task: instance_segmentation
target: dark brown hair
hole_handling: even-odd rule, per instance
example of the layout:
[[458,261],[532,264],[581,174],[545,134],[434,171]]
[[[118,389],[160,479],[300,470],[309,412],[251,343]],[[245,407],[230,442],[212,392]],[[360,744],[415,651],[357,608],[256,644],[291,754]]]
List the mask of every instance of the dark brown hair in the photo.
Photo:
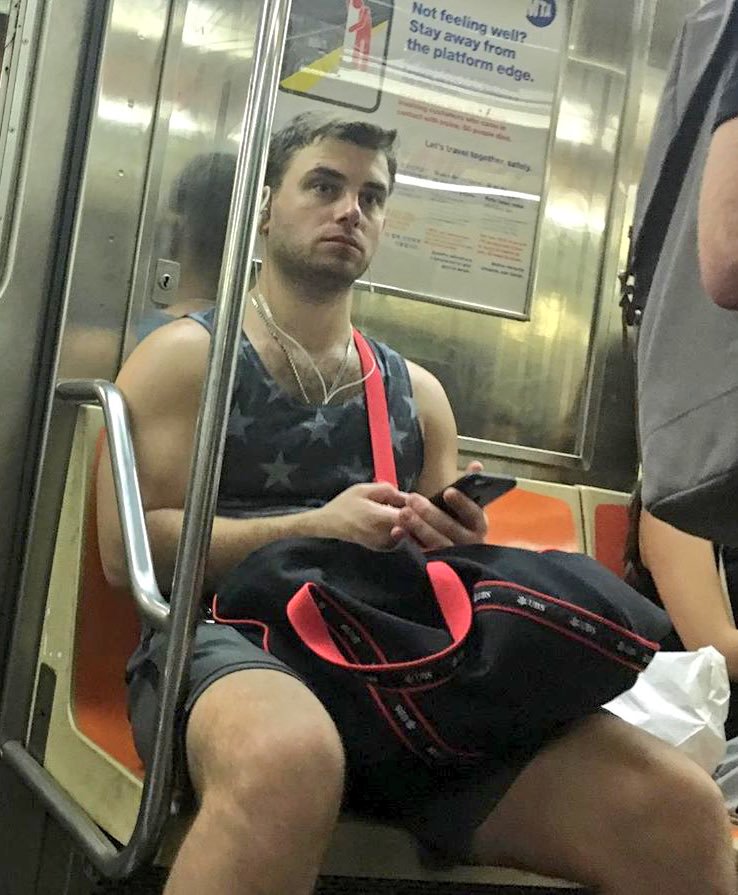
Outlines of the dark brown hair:
[[359,147],[383,152],[387,160],[390,177],[390,192],[394,186],[397,170],[396,143],[397,131],[384,129],[367,121],[338,119],[313,112],[306,112],[297,116],[272,135],[269,152],[265,182],[271,188],[276,190],[281,184],[289,163],[298,151],[324,139],[333,139],[353,144]]
[[[177,238],[185,241],[194,261],[200,268],[219,269],[225,239],[236,168],[236,155],[225,152],[214,152],[197,155],[189,161],[174,181],[169,198],[169,208],[180,217],[177,227]],[[180,250],[178,246],[171,249],[174,255]]]

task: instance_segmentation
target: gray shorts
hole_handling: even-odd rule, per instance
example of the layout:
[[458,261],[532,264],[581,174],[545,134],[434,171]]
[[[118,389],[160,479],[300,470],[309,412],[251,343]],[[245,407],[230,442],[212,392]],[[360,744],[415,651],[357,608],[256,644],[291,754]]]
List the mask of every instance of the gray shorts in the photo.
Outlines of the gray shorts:
[[[367,769],[374,776],[373,795],[367,799],[361,768],[350,769],[346,787],[346,809],[359,815],[403,826],[415,835],[427,852],[444,862],[462,860],[467,856],[474,831],[489,815],[520,772],[525,762],[479,765],[470,771],[430,770],[411,759],[406,765],[396,764],[382,769],[381,788],[376,787],[376,768]],[[186,723],[191,710],[199,696],[216,680],[236,671],[258,668],[281,671],[301,680],[284,662],[265,652],[227,625],[201,622],[196,630],[183,710],[176,722],[177,765],[184,769]],[[164,635],[148,630],[128,664],[129,712],[136,747],[144,763],[148,761],[152,746],[158,689],[165,658],[166,640]],[[190,799],[192,794],[189,782],[185,780],[185,793]]]

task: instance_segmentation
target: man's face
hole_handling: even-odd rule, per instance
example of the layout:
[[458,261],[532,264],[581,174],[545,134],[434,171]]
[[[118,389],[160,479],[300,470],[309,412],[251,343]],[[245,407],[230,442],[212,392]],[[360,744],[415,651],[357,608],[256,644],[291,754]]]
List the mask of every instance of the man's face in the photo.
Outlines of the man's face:
[[390,179],[387,160],[384,152],[362,148],[350,143],[328,138],[297,151],[289,163],[281,184],[272,196],[269,218],[264,228],[267,255],[291,279],[309,285],[319,298],[321,288],[327,293],[348,287],[365,272],[375,252],[384,226]]

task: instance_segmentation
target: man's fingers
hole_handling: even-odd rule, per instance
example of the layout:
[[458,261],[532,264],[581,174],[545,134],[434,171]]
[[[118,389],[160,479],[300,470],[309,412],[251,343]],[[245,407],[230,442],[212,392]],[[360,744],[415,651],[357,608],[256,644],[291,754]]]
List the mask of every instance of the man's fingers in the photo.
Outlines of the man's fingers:
[[[433,505],[427,498],[418,494],[410,494],[407,500],[407,506],[411,509],[427,524],[438,532],[452,543],[462,543],[459,539],[463,534],[463,527],[458,523],[447,513]],[[446,489],[449,494],[452,489]]]
[[400,508],[406,506],[407,495],[388,483],[375,483],[363,486],[364,492],[363,496],[368,499],[378,503]]
[[444,500],[460,525],[471,532],[478,532],[486,529],[486,518],[482,509],[470,499],[458,490],[450,487],[444,494]]
[[423,518],[409,506],[399,511],[399,525],[415,540],[425,549],[438,549],[453,545],[454,541]]

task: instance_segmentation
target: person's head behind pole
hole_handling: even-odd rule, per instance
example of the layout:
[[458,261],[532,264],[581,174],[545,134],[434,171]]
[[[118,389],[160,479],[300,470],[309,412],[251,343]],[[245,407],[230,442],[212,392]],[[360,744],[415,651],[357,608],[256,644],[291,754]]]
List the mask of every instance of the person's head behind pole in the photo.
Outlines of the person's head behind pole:
[[212,300],[215,296],[226,234],[229,210],[236,168],[236,156],[229,152],[211,152],[197,155],[187,163],[174,181],[169,198],[169,206],[177,221],[173,243],[169,253],[179,261],[182,268],[181,291],[186,294],[193,291],[189,285],[192,280],[200,291],[199,298]]
[[282,277],[299,285],[309,297],[317,301],[349,288],[366,270],[375,252],[384,226],[387,200],[394,187],[397,165],[395,151],[396,131],[383,129],[368,122],[342,120],[313,113],[305,113],[296,117],[273,135],[270,145],[261,225],[265,262],[275,266]]

